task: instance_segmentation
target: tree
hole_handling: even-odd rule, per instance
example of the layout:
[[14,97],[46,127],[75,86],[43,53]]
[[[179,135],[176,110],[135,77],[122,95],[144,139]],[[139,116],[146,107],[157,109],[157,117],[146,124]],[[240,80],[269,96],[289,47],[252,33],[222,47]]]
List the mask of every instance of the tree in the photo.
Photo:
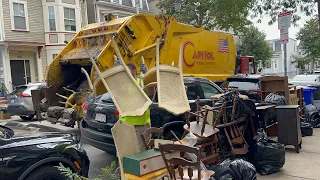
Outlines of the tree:
[[[304,56],[304,62],[308,63],[312,63],[312,68],[315,61],[319,60],[320,56],[320,50],[319,52],[320,46],[320,38],[319,33],[318,35],[319,29],[318,20],[315,18],[306,22],[306,23],[303,28],[300,29],[297,35],[297,39],[301,41],[299,47],[301,51],[301,52]],[[302,61],[299,59],[295,58],[296,62],[298,60]]]
[[262,60],[262,64],[264,68],[265,67],[268,66],[273,55],[273,50],[265,39],[266,39],[266,37],[265,33],[259,31],[258,28],[254,27],[255,26],[250,26],[240,37],[240,44],[238,48],[239,48],[241,56],[242,55],[249,55],[254,56],[256,60]]
[[[318,5],[318,12],[320,12],[320,0],[252,0],[254,1],[252,7],[253,7],[252,12],[253,12],[252,17],[260,17],[259,21],[261,21],[261,18],[266,16],[266,15],[271,17],[271,22],[270,20],[269,25],[277,21],[277,15],[282,12],[292,12],[293,14],[293,21],[294,23],[302,18],[297,14],[299,11],[304,13],[305,15],[310,16],[316,13],[316,2]],[[320,16],[320,13],[317,15]],[[320,22],[320,17],[319,20]]]
[[247,18],[249,14],[249,10],[252,6],[251,5],[252,0],[160,0],[157,6],[164,14],[173,16],[180,22],[190,24],[196,26],[202,26],[207,29],[211,29],[214,27],[223,30],[228,30],[232,29],[235,33],[240,32],[247,26],[251,24],[251,23]]

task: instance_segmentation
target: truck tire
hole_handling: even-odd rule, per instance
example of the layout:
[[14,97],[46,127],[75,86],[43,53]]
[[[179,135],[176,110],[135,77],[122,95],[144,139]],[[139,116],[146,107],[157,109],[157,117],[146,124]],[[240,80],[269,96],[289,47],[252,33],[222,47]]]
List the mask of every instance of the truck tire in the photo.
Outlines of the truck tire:
[[48,179],[57,180],[68,180],[68,178],[66,176],[62,175],[60,171],[55,167],[52,165],[47,165],[37,168],[30,173],[31,174],[27,176],[26,180],[44,180]]
[[34,114],[32,115],[21,116],[19,117],[23,120],[32,120],[35,115]]

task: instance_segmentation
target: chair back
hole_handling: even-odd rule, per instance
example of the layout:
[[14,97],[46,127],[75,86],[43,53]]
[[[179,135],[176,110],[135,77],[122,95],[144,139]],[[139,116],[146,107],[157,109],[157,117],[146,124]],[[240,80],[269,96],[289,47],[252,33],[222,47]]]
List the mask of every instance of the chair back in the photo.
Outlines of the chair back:
[[145,145],[146,149],[153,149],[154,147],[154,137],[163,139],[163,128],[159,128],[151,127],[147,129],[141,134],[141,137]]
[[[196,172],[197,174],[198,180],[202,179],[201,178],[200,157],[201,159],[200,151],[198,148],[177,144],[159,144],[159,148],[164,161],[169,173],[171,179],[172,179],[176,180],[177,178],[182,179],[192,179],[192,176],[193,178]],[[166,156],[167,153],[173,152],[177,151],[181,153],[182,157],[168,159]],[[196,160],[194,161],[184,158],[184,155],[188,153],[189,155],[193,154],[196,156]],[[175,170],[176,168],[177,166],[177,171]]]

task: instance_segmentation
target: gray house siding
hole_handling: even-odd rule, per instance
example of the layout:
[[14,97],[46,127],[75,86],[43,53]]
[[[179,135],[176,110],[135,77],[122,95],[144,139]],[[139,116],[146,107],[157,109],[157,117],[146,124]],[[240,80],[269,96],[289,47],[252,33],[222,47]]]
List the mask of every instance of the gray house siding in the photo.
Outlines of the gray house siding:
[[13,41],[34,42],[39,42],[43,43],[45,42],[44,29],[44,23],[42,7],[42,2],[39,0],[27,0],[28,17],[29,31],[30,32],[25,32],[13,31],[12,29],[11,22],[10,7],[9,0],[4,0],[2,1],[3,9],[4,24],[5,40],[8,41]]

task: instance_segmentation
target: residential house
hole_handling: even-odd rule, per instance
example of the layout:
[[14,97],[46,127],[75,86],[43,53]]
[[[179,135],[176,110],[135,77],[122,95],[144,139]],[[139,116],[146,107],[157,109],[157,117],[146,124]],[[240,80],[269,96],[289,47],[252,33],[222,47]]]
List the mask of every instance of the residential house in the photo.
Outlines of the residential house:
[[81,27],[82,22],[81,11],[82,0],[0,0],[0,82],[5,84],[10,91],[16,86],[33,82],[43,81],[47,67],[58,53],[64,48],[66,42],[70,41],[76,33]]
[[83,10],[82,13],[86,13],[88,17],[88,23],[104,22],[105,21],[105,17],[109,14],[113,14],[114,15],[118,18],[129,16],[131,16],[137,13],[137,12],[150,14],[152,13],[149,8],[148,1],[146,0],[86,0],[86,6],[87,4],[86,10]]
[[15,86],[32,82],[43,81],[43,67],[46,66],[46,58],[45,51],[42,50],[45,45],[44,28],[44,22],[42,10],[42,3],[37,0],[2,0],[2,8],[4,36],[4,57],[2,66],[0,69],[0,77],[3,77],[6,86],[10,91]]
[[3,41],[4,39],[4,33],[3,24],[4,26],[3,19],[2,0],[0,0],[0,83],[4,83],[4,69],[3,65],[4,63],[6,51],[5,53],[5,45]]
[[[284,69],[284,46],[285,45],[281,44],[280,39],[274,39],[272,40],[267,40],[271,47],[273,48],[274,52],[273,56],[271,60],[270,66],[266,68],[264,68],[262,72],[265,74],[285,75],[284,74],[285,70]],[[289,78],[293,78],[294,76],[298,74],[298,70],[293,62],[294,60],[294,56],[300,55],[299,54],[297,46],[297,40],[290,38],[288,43],[287,44],[287,74]]]
[[67,42],[71,40],[81,28],[82,21],[83,17],[81,15],[81,4],[82,0],[42,0],[43,8],[42,6],[43,11],[44,27],[45,47],[47,63],[43,66],[44,70],[53,60],[65,46]]

